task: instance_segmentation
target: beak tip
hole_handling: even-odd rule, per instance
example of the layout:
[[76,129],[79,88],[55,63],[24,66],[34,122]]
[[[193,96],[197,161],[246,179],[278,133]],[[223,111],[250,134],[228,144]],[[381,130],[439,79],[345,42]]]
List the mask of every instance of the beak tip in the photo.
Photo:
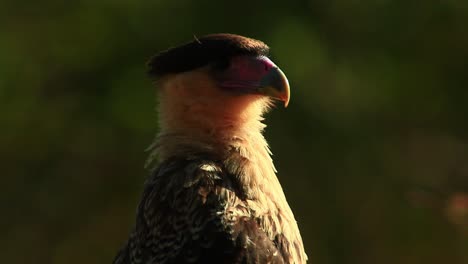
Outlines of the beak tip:
[[289,104],[290,98],[290,89],[288,80],[284,73],[278,68],[274,66],[262,80],[261,84],[262,88],[262,92],[261,93],[269,96],[284,102],[285,109]]

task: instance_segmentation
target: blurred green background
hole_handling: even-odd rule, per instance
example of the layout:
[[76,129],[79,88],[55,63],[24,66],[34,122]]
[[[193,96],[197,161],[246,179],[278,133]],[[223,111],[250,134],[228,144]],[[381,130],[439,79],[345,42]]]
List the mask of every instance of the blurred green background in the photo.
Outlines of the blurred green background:
[[468,263],[468,2],[463,0],[391,1],[387,0],[361,1],[187,1],[183,0],[163,1],[104,0],[100,1],[4,1],[0,1],[0,148],[1,183],[0,200],[0,251],[1,263],[109,263],[130,232],[146,172],[143,167],[146,156],[145,150],[156,132],[155,91],[145,73],[145,62],[156,52],[208,33],[229,32],[261,39],[271,46],[273,59],[289,77],[292,89],[291,104],[287,109],[278,108],[268,115],[266,135],[271,145],[282,184],[299,223],[310,262],[323,264]]

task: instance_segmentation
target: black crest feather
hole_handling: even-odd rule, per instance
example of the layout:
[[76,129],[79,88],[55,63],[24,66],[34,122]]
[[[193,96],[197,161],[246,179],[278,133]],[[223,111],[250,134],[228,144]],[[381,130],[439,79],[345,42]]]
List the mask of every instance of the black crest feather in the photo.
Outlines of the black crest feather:
[[208,65],[209,63],[239,55],[267,56],[269,51],[269,47],[261,41],[233,34],[211,34],[199,38],[195,38],[193,41],[180,46],[171,48],[158,54],[152,58],[148,63],[149,70],[148,71],[149,75],[157,78],[169,74],[184,72]]

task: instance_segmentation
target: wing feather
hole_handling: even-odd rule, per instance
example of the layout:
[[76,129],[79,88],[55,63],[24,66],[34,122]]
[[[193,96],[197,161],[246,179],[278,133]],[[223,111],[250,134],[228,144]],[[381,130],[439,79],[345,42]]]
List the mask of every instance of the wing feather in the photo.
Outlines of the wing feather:
[[283,263],[282,255],[278,251],[275,241],[271,240],[261,228],[257,219],[252,218],[242,194],[234,188],[232,181],[233,177],[225,174],[221,166],[213,162],[204,160],[177,160],[167,162],[161,165],[146,182],[141,202],[138,208],[136,225],[127,243],[114,260],[114,264],[161,263]]

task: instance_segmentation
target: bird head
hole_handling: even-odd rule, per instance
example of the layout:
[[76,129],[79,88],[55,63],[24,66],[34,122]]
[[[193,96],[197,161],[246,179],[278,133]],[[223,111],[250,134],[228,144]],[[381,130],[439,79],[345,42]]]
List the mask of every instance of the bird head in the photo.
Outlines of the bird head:
[[159,85],[160,97],[160,110],[162,126],[183,129],[195,125],[202,126],[206,129],[216,129],[223,125],[231,127],[254,120],[258,121],[274,100],[281,100],[287,107],[290,96],[289,83],[284,73],[268,57],[269,47],[261,41],[233,34],[214,34],[202,37],[180,46],[171,48],[156,55],[148,63],[150,76],[154,78]]

